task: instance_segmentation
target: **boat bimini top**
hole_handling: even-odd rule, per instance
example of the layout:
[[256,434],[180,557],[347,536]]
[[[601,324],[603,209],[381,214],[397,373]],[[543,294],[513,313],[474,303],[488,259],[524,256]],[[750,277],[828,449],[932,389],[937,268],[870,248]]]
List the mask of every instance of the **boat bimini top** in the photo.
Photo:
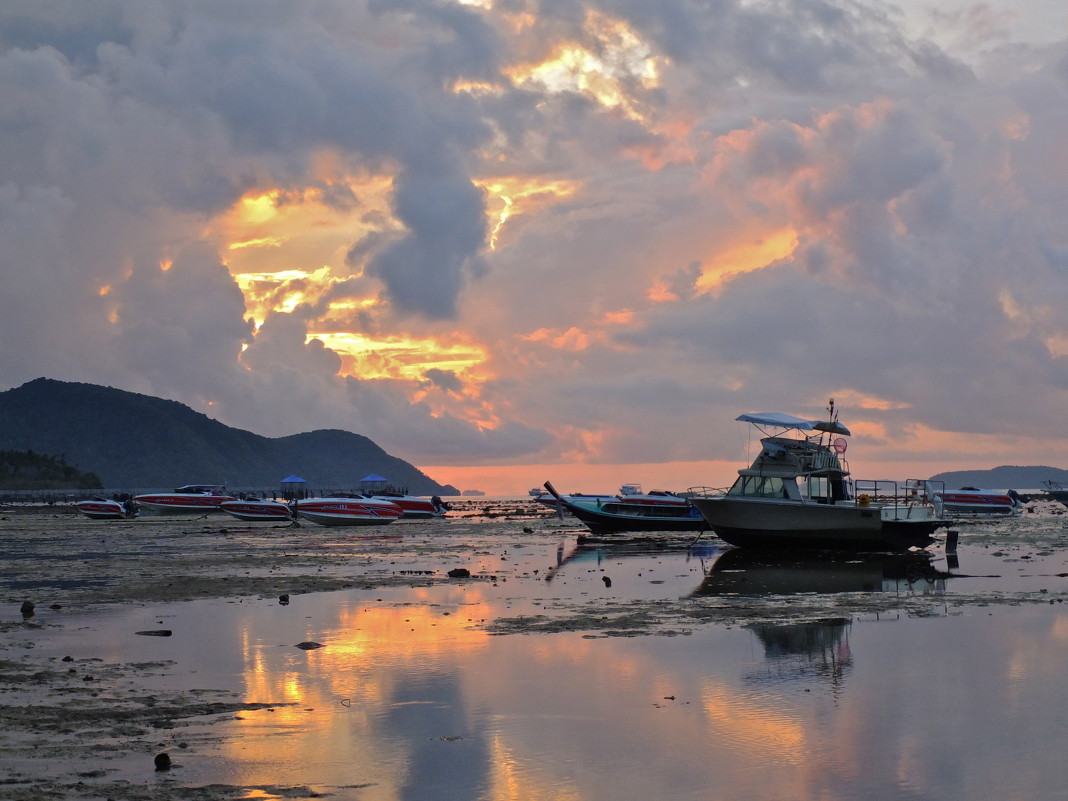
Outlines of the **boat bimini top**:
[[823,432],[850,436],[850,431],[836,420],[809,420],[782,413],[746,413],[736,418],[737,421],[747,422],[760,426],[769,426],[779,428],[806,431],[814,430]]

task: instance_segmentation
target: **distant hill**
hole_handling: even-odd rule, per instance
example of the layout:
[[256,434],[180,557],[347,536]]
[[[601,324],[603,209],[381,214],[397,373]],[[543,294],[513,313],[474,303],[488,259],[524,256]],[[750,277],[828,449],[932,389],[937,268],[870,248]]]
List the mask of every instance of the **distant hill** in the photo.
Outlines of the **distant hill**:
[[363,476],[376,473],[418,495],[459,495],[457,488],[435,482],[411,464],[389,454],[365,436],[339,430],[320,430],[279,438],[269,438],[227,426],[180,403],[102,386],[40,378],[0,394],[0,450],[28,451],[55,456],[97,475],[106,488],[170,488],[189,483],[225,483],[232,488],[273,488],[293,472],[306,480],[308,489],[355,489]]
[[946,472],[932,476],[931,480],[942,481],[947,489],[957,489],[967,486],[990,489],[1045,490],[1044,481],[1053,480],[1068,487],[1068,470],[1046,466],[999,466],[988,470],[974,470]]

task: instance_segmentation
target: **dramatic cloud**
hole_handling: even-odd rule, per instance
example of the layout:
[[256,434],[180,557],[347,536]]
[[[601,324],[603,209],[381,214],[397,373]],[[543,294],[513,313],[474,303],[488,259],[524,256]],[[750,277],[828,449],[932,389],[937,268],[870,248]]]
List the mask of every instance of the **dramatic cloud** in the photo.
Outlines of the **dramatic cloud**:
[[459,479],[477,466],[663,464],[706,484],[711,461],[738,459],[737,413],[774,410],[816,416],[835,395],[867,461],[909,465],[917,476],[949,467],[1061,462],[1068,440],[1061,430],[1068,385],[1068,151],[1068,49],[1063,16],[1036,2],[964,7],[846,2],[511,2],[291,0],[168,3],[114,0],[90,4],[21,4],[0,11],[0,275],[3,286],[1,372],[8,387],[40,376],[100,383],[177,399],[232,425],[274,436],[332,426],[357,431],[416,464],[455,467]]

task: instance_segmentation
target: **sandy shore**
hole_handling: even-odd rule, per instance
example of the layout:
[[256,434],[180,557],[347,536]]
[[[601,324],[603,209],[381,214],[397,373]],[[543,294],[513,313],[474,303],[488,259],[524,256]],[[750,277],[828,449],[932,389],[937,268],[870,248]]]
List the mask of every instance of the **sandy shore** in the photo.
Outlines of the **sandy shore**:
[[[475,500],[458,503],[449,521],[406,521],[379,528],[328,529],[305,523],[299,527],[246,524],[221,515],[92,522],[72,510],[53,508],[0,508],[0,541],[6,567],[0,581],[0,761],[7,769],[0,779],[0,799],[155,799],[308,798],[319,796],[309,787],[185,786],[178,770],[155,772],[154,756],[213,743],[212,724],[268,704],[246,704],[233,694],[212,689],[160,691],[172,666],[166,662],[116,663],[70,656],[42,656],[38,649],[71,618],[126,605],[214,598],[275,597],[357,588],[402,587],[449,581],[448,570],[469,565],[476,548],[498,563],[502,582],[531,568],[506,556],[508,550],[574,536],[581,529],[530,503],[499,504]],[[485,622],[497,634],[590,630],[591,636],[679,633],[698,625],[827,615],[829,602],[840,616],[894,608],[911,614],[910,599],[871,595],[842,602],[818,595],[801,600],[708,598],[669,604],[643,603],[630,598],[592,598],[557,604],[550,614]],[[957,592],[947,604],[1062,603],[1068,598],[1068,530],[1064,513],[1055,506],[1018,520],[962,525],[962,541],[970,551],[1002,565],[1007,573],[1042,564],[1044,588],[971,595]],[[144,775],[136,780],[115,778],[114,762],[143,759]],[[20,612],[26,602],[33,605],[32,614]]]

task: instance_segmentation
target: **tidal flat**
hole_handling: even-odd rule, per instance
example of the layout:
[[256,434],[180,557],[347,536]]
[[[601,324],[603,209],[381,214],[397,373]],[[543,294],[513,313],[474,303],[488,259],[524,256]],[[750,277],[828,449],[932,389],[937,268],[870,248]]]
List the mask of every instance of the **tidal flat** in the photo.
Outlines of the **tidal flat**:
[[834,799],[1067,798],[1068,768],[1059,757],[1068,692],[1068,509],[1034,503],[1020,519],[960,521],[957,553],[945,553],[944,536],[923,555],[772,559],[728,548],[710,534],[589,540],[583,528],[524,501],[462,501],[448,518],[361,529],[247,524],[219,515],[92,522],[65,508],[0,510],[0,751],[2,799],[486,799]]

